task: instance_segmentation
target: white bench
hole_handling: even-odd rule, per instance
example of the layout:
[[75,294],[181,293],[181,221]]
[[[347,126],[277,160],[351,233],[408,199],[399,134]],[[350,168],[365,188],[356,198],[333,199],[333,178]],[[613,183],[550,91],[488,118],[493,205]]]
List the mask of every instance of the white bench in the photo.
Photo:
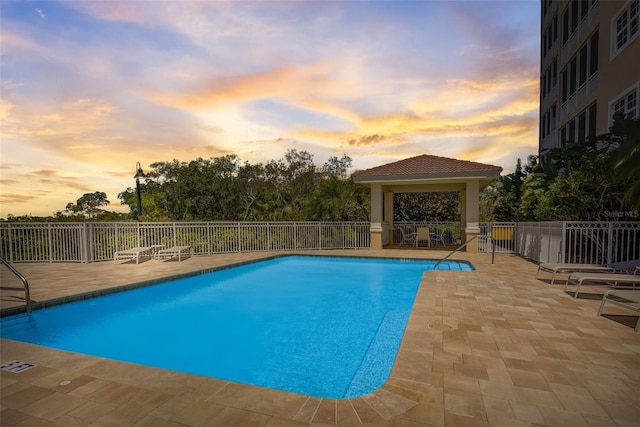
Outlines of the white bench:
[[175,246],[170,248],[165,249],[161,249],[156,252],[156,256],[158,260],[162,260],[162,258],[167,257],[172,258],[177,256],[179,263],[184,255],[191,256],[191,246]]

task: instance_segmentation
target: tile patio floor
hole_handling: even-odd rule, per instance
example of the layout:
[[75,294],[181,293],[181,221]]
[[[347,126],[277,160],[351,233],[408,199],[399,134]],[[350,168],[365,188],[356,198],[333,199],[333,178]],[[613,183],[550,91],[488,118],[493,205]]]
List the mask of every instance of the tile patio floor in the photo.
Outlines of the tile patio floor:
[[[589,288],[577,301],[562,291],[563,283],[550,286],[546,275],[535,281],[536,265],[512,255],[498,255],[492,266],[490,254],[458,254],[453,258],[469,260],[477,270],[470,272],[435,271],[424,274],[396,361],[386,384],[376,392],[357,398],[340,400],[311,397],[56,350],[5,339],[0,340],[0,363],[18,359],[39,365],[22,373],[0,372],[0,426],[28,426],[286,426],[365,425],[380,426],[637,426],[640,419],[640,334],[633,331],[634,318],[612,305],[606,312],[620,315],[607,318],[596,315],[602,288]],[[88,264],[16,264],[17,268],[29,279],[34,300],[43,301],[203,269],[263,258],[271,253],[195,256],[179,263],[150,261],[138,265],[107,262]],[[445,252],[383,250],[311,252],[315,254],[432,258],[444,257]],[[14,280],[4,267],[0,272],[4,287]],[[12,304],[3,298],[0,305],[4,310]]]

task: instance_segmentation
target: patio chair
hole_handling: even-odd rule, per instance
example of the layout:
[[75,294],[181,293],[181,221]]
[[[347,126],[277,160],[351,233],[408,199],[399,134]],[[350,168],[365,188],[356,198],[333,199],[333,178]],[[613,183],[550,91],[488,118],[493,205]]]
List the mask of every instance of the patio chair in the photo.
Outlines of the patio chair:
[[418,248],[426,244],[426,247],[429,248],[431,247],[431,235],[429,231],[429,228],[417,228],[417,230],[415,240],[415,247]]
[[416,242],[415,241],[416,234],[411,232],[407,232],[403,227],[399,227],[398,229],[400,233],[401,237],[401,240],[399,244],[402,245],[407,244],[412,245]]
[[170,248],[158,250],[156,253],[156,256],[159,261],[166,257],[170,259],[177,256],[179,263],[184,255],[191,256],[191,246],[174,246]]
[[153,249],[152,247],[136,247],[128,249],[114,252],[114,263],[119,259],[125,258],[131,260],[135,259],[137,264],[139,263],[139,259],[143,256],[147,256],[152,257],[151,253]]
[[447,246],[446,245],[445,241],[442,235],[436,232],[432,232],[434,233],[430,233],[431,242],[434,244],[438,244],[443,246]]
[[[609,302],[620,307],[632,310],[640,313],[640,306],[633,304],[640,304],[640,290],[610,290],[605,293],[598,311],[598,316],[601,316],[606,302]],[[635,326],[635,332],[640,332],[640,316],[639,316]]]
[[538,279],[540,271],[548,272],[552,274],[551,284],[553,285],[557,273],[565,273],[588,272],[613,272],[614,268],[602,265],[594,264],[579,264],[557,263],[540,263],[535,278]]
[[626,286],[632,286],[634,289],[636,285],[640,285],[640,275],[616,273],[605,273],[591,272],[589,273],[582,272],[578,273],[573,273],[569,276],[563,290],[566,291],[569,284],[577,285],[577,287],[573,299],[577,298],[581,287],[585,282],[601,286],[611,286],[615,287]]

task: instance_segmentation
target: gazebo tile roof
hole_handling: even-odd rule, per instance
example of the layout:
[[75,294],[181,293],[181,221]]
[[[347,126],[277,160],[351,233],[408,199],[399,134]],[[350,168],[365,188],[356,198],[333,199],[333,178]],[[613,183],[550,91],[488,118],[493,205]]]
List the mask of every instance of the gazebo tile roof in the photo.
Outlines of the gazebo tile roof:
[[465,174],[478,172],[479,173],[501,173],[502,167],[469,161],[460,160],[425,154],[368,169],[354,172],[352,176],[355,178],[362,177],[373,177],[412,176],[439,175],[460,173]]

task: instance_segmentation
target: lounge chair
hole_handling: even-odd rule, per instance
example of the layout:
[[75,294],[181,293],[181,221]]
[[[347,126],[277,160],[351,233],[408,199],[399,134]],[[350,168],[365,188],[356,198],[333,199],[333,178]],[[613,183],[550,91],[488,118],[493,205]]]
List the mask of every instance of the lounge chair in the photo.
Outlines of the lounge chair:
[[613,272],[614,268],[606,266],[594,264],[578,264],[556,263],[540,263],[535,277],[537,280],[540,272],[541,271],[552,273],[551,285],[553,286],[557,272],[558,273],[593,272]]
[[114,252],[114,263],[119,259],[125,258],[131,260],[135,259],[137,264],[139,263],[139,259],[143,256],[147,256],[151,257],[152,247],[135,247],[126,250],[118,251]]
[[158,250],[156,253],[157,260],[161,260],[165,257],[169,257],[170,259],[177,256],[179,263],[184,255],[191,256],[191,246],[175,246],[170,248]]
[[415,240],[415,247],[418,248],[422,245],[426,243],[426,247],[431,247],[431,235],[429,231],[429,228],[417,228],[417,230]]
[[588,273],[582,272],[580,273],[572,273],[567,280],[564,289],[565,293],[569,284],[577,285],[577,287],[573,299],[577,298],[581,286],[586,282],[604,286],[612,286],[616,287],[623,286],[633,286],[640,285],[640,275],[625,274],[617,273],[604,273],[592,272]]
[[[610,290],[605,293],[598,311],[598,316],[601,316],[606,302],[609,302],[615,305],[635,311],[640,313],[640,306],[632,304],[635,303],[640,304],[640,290],[621,290],[613,289],[615,290]],[[640,332],[640,315],[635,327],[635,332]],[[623,302],[619,299],[625,300]]]

